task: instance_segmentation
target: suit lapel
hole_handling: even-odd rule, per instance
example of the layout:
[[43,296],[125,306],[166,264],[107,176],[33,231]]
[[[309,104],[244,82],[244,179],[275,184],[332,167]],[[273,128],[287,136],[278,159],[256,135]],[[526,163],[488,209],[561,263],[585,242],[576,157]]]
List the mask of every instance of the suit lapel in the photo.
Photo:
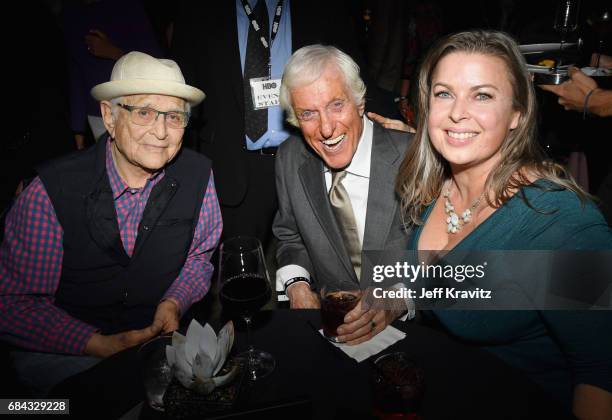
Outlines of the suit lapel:
[[307,155],[306,160],[299,170],[299,177],[305,191],[307,198],[312,209],[337,256],[353,280],[357,281],[354,271],[346,250],[341,236],[327,196],[322,162],[317,158],[305,152]]
[[371,163],[367,210],[363,246],[363,250],[376,250],[383,249],[397,212],[398,204],[395,194],[395,179],[398,167],[401,162],[400,155],[388,135],[378,124],[374,124],[374,129],[372,145]]

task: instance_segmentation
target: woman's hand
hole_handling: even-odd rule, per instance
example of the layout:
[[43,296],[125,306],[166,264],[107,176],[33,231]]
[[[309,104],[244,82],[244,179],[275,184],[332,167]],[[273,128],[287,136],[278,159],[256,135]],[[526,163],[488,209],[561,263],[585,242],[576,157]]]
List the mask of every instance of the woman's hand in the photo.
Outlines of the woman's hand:
[[372,112],[367,113],[368,118],[372,119],[386,128],[391,129],[413,133],[417,132],[415,128],[403,122],[403,121],[387,118],[380,115]]

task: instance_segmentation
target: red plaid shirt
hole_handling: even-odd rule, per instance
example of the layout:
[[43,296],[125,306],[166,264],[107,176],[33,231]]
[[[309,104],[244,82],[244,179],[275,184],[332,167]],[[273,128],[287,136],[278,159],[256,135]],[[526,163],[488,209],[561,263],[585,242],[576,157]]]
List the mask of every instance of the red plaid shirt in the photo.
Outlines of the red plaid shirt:
[[[17,346],[34,350],[58,353],[81,354],[96,328],[72,317],[54,304],[54,295],[60,280],[63,255],[63,231],[41,180],[37,177],[21,194],[6,218],[5,237],[0,249],[0,338]],[[179,302],[181,313],[203,297],[209,288],[214,266],[208,261],[218,243],[222,228],[222,222],[212,174],[211,174],[186,262],[177,278],[166,292],[163,298],[172,298]],[[129,188],[119,177],[112,158],[109,140],[106,155],[106,167],[112,190],[122,242],[129,256],[133,251],[138,227],[151,190],[164,176],[163,170],[151,177],[142,189]]]

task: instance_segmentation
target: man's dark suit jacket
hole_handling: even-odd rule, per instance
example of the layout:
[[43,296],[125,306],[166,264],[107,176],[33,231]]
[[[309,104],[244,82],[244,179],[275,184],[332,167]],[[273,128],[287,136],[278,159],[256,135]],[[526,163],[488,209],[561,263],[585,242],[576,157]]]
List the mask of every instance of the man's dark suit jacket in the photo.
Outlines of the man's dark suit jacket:
[[[328,198],[324,177],[324,162],[307,146],[302,138],[292,137],[281,145],[276,164],[276,174],[279,205],[279,210],[274,221],[273,230],[278,240],[277,258],[279,267],[296,264],[308,270],[317,286],[326,285],[342,289],[353,289],[360,285],[345,247]],[[367,207],[363,243],[363,251],[398,250],[407,250],[409,234],[401,223],[398,198],[395,192],[395,179],[412,135],[402,132],[386,129],[374,123]],[[369,280],[362,277],[361,284],[368,284]]]
[[[183,4],[175,23],[172,46],[172,54],[182,70],[187,82],[203,90],[207,96],[196,115],[204,123],[198,132],[200,151],[212,159],[217,192],[222,206],[239,206],[246,195],[249,177],[262,174],[250,174],[245,155],[243,83],[237,32],[235,0],[198,1]],[[307,45],[318,43],[334,45],[354,57],[358,55],[356,43],[348,12],[343,1],[309,0],[290,0],[293,51]],[[274,190],[274,180],[270,173],[269,186]]]

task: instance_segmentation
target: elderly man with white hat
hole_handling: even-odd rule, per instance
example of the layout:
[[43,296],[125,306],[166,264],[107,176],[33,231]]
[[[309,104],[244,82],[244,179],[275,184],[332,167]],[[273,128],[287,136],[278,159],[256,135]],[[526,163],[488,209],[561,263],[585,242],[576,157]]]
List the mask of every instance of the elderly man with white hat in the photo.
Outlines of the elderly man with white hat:
[[174,61],[154,58],[139,52],[130,52],[116,62],[110,81],[93,87],[91,95],[99,101],[104,122],[109,136],[88,150],[50,162],[39,169],[39,175],[19,197],[6,219],[5,238],[0,249],[0,339],[12,345],[11,355],[18,377],[36,393],[43,394],[61,380],[90,367],[103,358],[146,341],[161,333],[177,330],[182,314],[208,291],[213,268],[208,259],[218,244],[222,223],[209,160],[202,155],[181,148],[184,131],[189,119],[190,107],[201,102],[205,96],[202,91],[186,84],[179,68]]

